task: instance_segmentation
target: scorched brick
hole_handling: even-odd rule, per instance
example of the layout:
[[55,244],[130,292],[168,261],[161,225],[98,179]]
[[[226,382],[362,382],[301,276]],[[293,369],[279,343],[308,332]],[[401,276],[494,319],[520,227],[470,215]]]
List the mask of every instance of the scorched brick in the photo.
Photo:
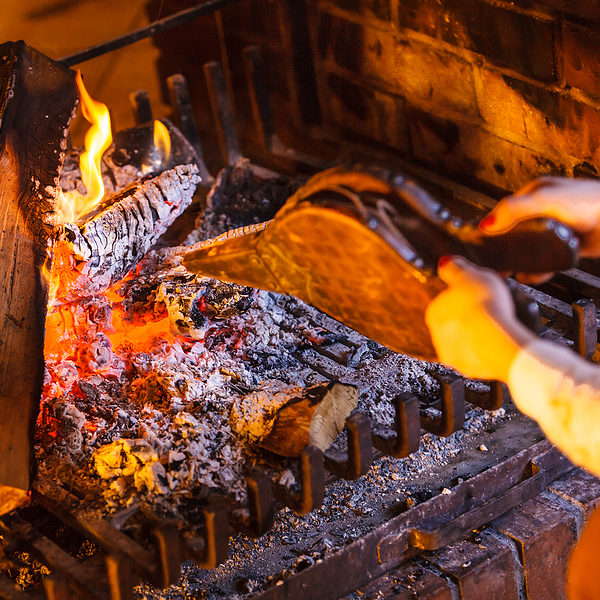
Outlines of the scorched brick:
[[524,574],[528,600],[564,599],[565,581],[565,572],[568,556],[576,543],[576,520],[574,514],[556,503],[550,502],[541,495],[512,510],[492,523],[497,529],[515,541],[524,567]]
[[600,30],[583,27],[570,23],[564,23],[563,30],[562,48],[566,83],[570,86],[578,88],[596,98],[600,98]]
[[597,22],[600,22],[600,0],[537,0],[542,4],[556,9],[579,18]]
[[324,111],[332,121],[338,125],[343,134],[352,137],[374,137],[380,142],[404,151],[408,151],[408,133],[405,112],[405,101],[402,97],[355,84],[351,81],[334,73],[329,73],[324,84],[327,96],[327,106],[324,106]]
[[424,558],[441,569],[450,576],[458,583],[461,600],[480,600],[484,597],[488,600],[519,600],[517,577],[517,570],[520,566],[516,563],[515,556],[508,543],[504,543],[489,533],[484,531],[476,541],[461,541],[451,545],[437,552],[424,554]]
[[355,12],[360,15],[369,15],[383,21],[389,21],[391,18],[391,8],[389,0],[333,0],[334,4],[347,11]]
[[457,46],[462,47],[483,55],[497,65],[511,69],[529,77],[543,81],[552,81],[556,80],[555,57],[555,42],[554,23],[550,20],[543,19],[520,13],[479,0],[445,0],[441,3],[437,0],[427,0],[421,3],[411,0],[407,3],[402,1],[399,12],[399,26],[417,30]]
[[487,131],[479,126],[466,123],[459,123],[443,119],[415,108],[408,108],[412,152],[416,157],[443,170],[466,183],[472,182],[476,178],[493,184],[504,189],[515,190],[524,185],[531,179],[541,175],[563,175],[567,173],[568,166],[557,159],[529,149]]

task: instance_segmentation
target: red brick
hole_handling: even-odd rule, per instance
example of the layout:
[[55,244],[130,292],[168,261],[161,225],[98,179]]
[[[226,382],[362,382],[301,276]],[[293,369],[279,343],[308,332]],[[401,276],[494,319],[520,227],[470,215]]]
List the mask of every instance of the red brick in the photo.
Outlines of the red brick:
[[365,27],[357,23],[342,19],[325,12],[319,12],[312,18],[318,18],[318,23],[316,27],[318,52],[322,60],[332,59],[337,65],[354,72],[359,72],[364,59],[362,52]]
[[577,536],[576,518],[573,513],[541,496],[538,496],[493,522],[496,528],[516,542],[523,565],[528,600],[545,600],[549,598],[559,600],[565,597],[566,568],[568,557],[576,542]]
[[446,120],[415,108],[410,107],[407,112],[410,134],[412,154],[435,169],[439,169],[458,181],[469,184],[477,179],[507,190],[516,190],[535,177],[542,175],[563,175],[569,172],[567,165],[490,133],[477,125]]
[[367,16],[372,17],[384,21],[389,21],[391,18],[391,7],[390,0],[329,0],[334,4],[347,11],[356,13],[362,17]]
[[480,53],[496,64],[542,81],[556,81],[555,54],[555,26],[553,21],[524,14],[479,0],[401,0],[398,9],[398,26],[416,30],[458,46]]
[[568,155],[597,164],[600,160],[600,152],[598,144],[600,137],[600,112],[591,106],[575,100],[567,95],[556,92],[534,84],[487,69],[480,69],[476,91],[479,109],[488,129],[499,136],[541,153],[560,156]]
[[429,106],[435,109],[439,115],[452,111],[478,120],[479,116],[475,94],[472,65],[465,60],[448,52],[414,40],[408,41],[398,40],[395,45],[394,67],[390,83],[410,102],[424,107]]
[[581,469],[576,469],[575,471],[551,483],[547,488],[557,494],[562,498],[584,509],[586,513],[586,518],[600,503],[600,479],[592,475]]
[[[318,33],[320,55],[324,62],[316,68],[325,67],[356,78],[361,78],[364,83],[372,83],[380,89],[403,96],[409,101],[434,108],[440,113],[454,112],[473,117],[478,117],[474,86],[472,67],[468,61],[434,45],[402,38],[391,31],[368,26],[359,27],[355,24],[327,13],[318,13],[313,16],[313,27]],[[344,43],[335,40],[339,37]]]
[[382,600],[386,599],[405,600],[413,600],[417,598],[421,600],[453,600],[452,590],[454,586],[428,569],[418,564],[410,563],[391,571],[357,591],[363,600]]
[[405,103],[402,98],[373,89],[358,85],[331,72],[321,80],[322,89],[321,97],[323,101],[323,114],[326,122],[339,128],[341,134],[373,140],[406,152],[408,148],[408,131],[406,126]]
[[571,23],[564,23],[563,28],[563,38],[562,43],[564,62],[564,71],[566,82],[569,86],[578,88],[595,97],[600,97],[600,30],[580,27]]
[[600,22],[600,0],[538,0],[540,4],[554,8],[571,15],[573,15],[579,18],[596,22]]
[[424,554],[424,558],[437,566],[452,577],[458,584],[461,600],[517,600],[519,597],[516,570],[521,567],[516,564],[514,554],[508,544],[504,544],[488,533],[483,531],[478,542],[462,541],[454,544],[437,552]]

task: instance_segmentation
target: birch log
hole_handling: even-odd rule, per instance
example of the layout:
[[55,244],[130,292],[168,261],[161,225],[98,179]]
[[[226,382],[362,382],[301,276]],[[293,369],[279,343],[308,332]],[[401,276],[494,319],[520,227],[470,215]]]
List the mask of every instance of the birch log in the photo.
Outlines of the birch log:
[[235,401],[232,408],[230,420],[232,428],[243,440],[252,445],[256,445],[282,456],[299,456],[303,448],[308,445],[315,446],[323,451],[329,448],[344,426],[346,419],[356,407],[358,400],[358,389],[353,386],[339,383],[329,383],[319,384],[306,388],[285,386],[278,382],[266,382],[256,391]]
[[77,103],[77,92],[73,71],[39,53],[22,42],[9,42],[0,46],[0,514],[5,513],[27,500],[33,470],[32,435],[40,401],[44,369],[43,356],[44,327],[47,298],[46,284],[41,275],[41,268],[46,258],[51,230],[48,216],[52,214],[58,189],[58,179],[64,155],[68,126]]

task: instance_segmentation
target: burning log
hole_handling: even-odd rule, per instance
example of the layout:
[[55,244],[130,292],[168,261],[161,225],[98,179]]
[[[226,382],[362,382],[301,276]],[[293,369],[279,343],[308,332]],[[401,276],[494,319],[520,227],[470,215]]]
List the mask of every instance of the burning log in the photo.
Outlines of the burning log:
[[196,186],[199,182],[198,167],[194,164],[186,164],[168,170],[153,178],[132,184],[104,201],[100,207],[85,217],[84,223],[67,223],[60,228],[55,249],[55,261],[52,274],[57,298],[74,298],[104,291],[123,278],[139,261],[149,249],[191,202]]
[[[168,119],[162,119],[158,122],[165,126],[170,139],[170,153],[167,161],[162,160],[157,151],[154,128],[151,123],[134,127],[115,133],[113,143],[102,157],[101,167],[105,196],[112,196],[145,176],[156,175],[162,171],[180,165],[197,163],[198,159],[194,149],[178,129]],[[84,148],[75,148],[67,153],[60,181],[61,189],[65,192],[76,191],[83,195],[87,192],[81,176],[80,158]]]
[[329,448],[343,428],[346,419],[358,404],[358,389],[353,386],[339,383],[318,384],[307,388],[293,387],[286,387],[278,382],[267,382],[256,391],[237,400],[231,409],[231,428],[249,444],[257,445],[282,456],[299,456],[304,446],[311,445],[323,451]]
[[46,259],[51,229],[45,218],[52,213],[58,192],[58,178],[64,155],[68,126],[77,103],[77,93],[73,72],[59,63],[54,62],[21,42],[3,44],[0,48],[0,220],[3,224],[0,233],[0,454],[0,515],[27,500],[33,468],[32,452],[32,430],[37,415],[42,386],[44,367],[43,359],[44,323],[47,300],[47,290],[41,271]]

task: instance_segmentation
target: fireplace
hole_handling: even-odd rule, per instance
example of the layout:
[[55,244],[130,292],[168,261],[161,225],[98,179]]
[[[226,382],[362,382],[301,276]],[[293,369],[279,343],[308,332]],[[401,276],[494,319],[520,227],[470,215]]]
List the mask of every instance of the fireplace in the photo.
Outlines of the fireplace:
[[[562,598],[566,560],[587,516],[600,500],[599,481],[569,464],[513,406],[497,382],[466,382],[446,370],[394,354],[303,303],[284,297],[214,283],[202,288],[180,270],[173,247],[269,219],[308,176],[339,162],[376,163],[411,177],[463,219],[481,216],[503,195],[541,174],[596,177],[597,86],[592,70],[597,24],[592,3],[535,2],[522,7],[496,2],[316,2],[240,0],[152,37],[159,52],[157,79],[172,109],[161,115],[142,90],[131,95],[138,132],[157,116],[172,118],[171,140],[182,130],[181,153],[194,152],[204,191],[125,281],[117,277],[119,295],[78,305],[87,320],[77,334],[101,336],[102,341],[76,365],[46,355],[49,377],[69,390],[46,390],[37,424],[37,473],[30,505],[2,517],[4,571],[0,576],[0,597],[131,597],[133,586],[144,581],[135,594],[160,597],[157,588],[179,583],[179,593],[197,597],[370,597],[477,598],[483,591],[496,598]],[[316,385],[329,394],[335,385],[354,386],[361,398],[332,449],[322,452],[309,447],[290,459],[234,442],[228,417],[234,399],[268,397]],[[569,269],[540,289],[518,286],[538,307],[532,313],[544,336],[569,345],[593,361],[597,343],[596,308],[600,283],[591,264],[589,270]],[[136,326],[168,322],[159,344],[116,352],[134,333],[113,331],[118,307]],[[150,1],[146,12],[163,18],[196,5]],[[118,374],[101,375],[107,360],[123,361]],[[7,311],[8,325],[20,329],[20,315]],[[132,136],[125,132],[115,143],[121,149]],[[14,592],[13,580],[25,583],[26,591]],[[120,377],[128,370],[136,374],[123,385]],[[61,186],[71,177],[63,167]]]

